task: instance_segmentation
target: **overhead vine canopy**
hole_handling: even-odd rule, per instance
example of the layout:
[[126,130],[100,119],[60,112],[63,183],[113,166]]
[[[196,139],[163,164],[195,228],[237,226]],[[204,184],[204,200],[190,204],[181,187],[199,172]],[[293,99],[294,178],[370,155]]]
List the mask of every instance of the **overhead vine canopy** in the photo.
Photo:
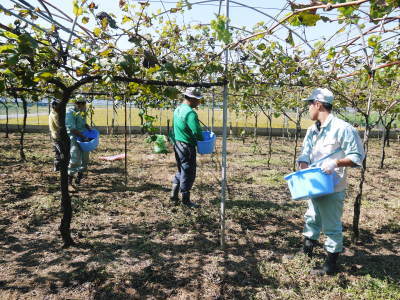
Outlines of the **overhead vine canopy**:
[[[5,0],[0,5],[0,11],[3,16],[0,23],[0,90],[13,87],[32,88],[42,91],[49,90],[57,95],[57,90],[88,88],[86,84],[93,82],[101,83],[103,88],[118,82],[127,82],[130,92],[170,98],[175,98],[179,92],[176,86],[202,86],[223,85],[227,79],[234,88],[244,83],[293,84],[307,85],[321,78],[343,78],[359,72],[370,74],[374,70],[399,64],[399,11],[400,1],[365,0],[351,1],[274,1],[266,7],[251,6],[255,1],[229,1],[233,11],[256,16],[254,24],[243,27],[240,19],[230,18],[230,27],[225,26],[229,18],[223,14],[225,1],[217,0],[193,1],[137,1],[119,0],[117,13],[107,12],[100,1],[73,0],[72,14],[67,13],[53,1],[43,0],[28,1],[22,0]],[[198,17],[199,21],[185,21],[186,15],[199,9],[203,5],[211,5],[215,11],[206,18]],[[228,74],[224,73],[222,57],[225,48],[230,50]]]

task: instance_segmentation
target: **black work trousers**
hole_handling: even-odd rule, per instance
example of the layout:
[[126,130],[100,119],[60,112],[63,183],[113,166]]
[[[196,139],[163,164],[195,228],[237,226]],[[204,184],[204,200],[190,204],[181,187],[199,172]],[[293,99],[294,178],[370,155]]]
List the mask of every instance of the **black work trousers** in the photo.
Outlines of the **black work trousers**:
[[196,174],[196,147],[193,145],[178,141],[176,141],[174,147],[175,156],[178,170],[175,175],[174,180],[173,178],[173,183],[179,185],[181,193],[185,193],[189,192],[192,187],[195,180]]

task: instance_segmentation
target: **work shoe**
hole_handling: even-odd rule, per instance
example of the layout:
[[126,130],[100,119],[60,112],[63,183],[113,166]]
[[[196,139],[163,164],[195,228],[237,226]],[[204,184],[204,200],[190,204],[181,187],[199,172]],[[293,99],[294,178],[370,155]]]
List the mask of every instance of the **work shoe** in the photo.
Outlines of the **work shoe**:
[[75,180],[75,184],[78,185],[80,184],[83,177],[83,173],[82,172],[78,172],[77,175],[76,179]]
[[68,175],[68,185],[73,185],[73,176],[72,175]]
[[311,272],[312,275],[317,275],[321,276],[326,275],[334,275],[337,271],[337,261],[339,254],[340,253],[329,253],[328,251],[328,255],[325,262],[322,267],[318,268],[316,268],[313,270]]
[[170,195],[170,199],[172,203],[176,205],[177,204],[179,203],[179,187],[181,187],[177,184],[173,184],[172,187]]
[[313,254],[313,250],[316,245],[317,245],[317,241],[315,240],[310,239],[306,237],[305,237],[303,241],[303,247],[293,254],[286,254],[282,257],[283,261],[288,261],[293,260],[296,256],[304,254],[305,255],[310,259],[312,258]]
[[307,237],[306,236],[303,242],[303,253],[309,257],[310,258],[312,258],[313,254],[313,250],[318,241],[314,240],[313,240]]
[[183,204],[188,207],[191,208],[200,208],[200,205],[197,204],[190,201],[190,192],[185,192],[183,193],[182,194],[182,204]]

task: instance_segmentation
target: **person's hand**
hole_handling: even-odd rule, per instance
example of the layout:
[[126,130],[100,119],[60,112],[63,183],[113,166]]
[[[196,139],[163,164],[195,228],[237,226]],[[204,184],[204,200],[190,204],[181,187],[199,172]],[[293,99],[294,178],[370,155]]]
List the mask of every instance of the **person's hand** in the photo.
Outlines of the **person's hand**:
[[308,168],[308,163],[304,162],[299,162],[298,166],[300,170]]
[[334,169],[338,167],[337,165],[337,161],[332,159],[328,159],[324,160],[321,166],[322,171],[327,174],[331,174],[334,170]]

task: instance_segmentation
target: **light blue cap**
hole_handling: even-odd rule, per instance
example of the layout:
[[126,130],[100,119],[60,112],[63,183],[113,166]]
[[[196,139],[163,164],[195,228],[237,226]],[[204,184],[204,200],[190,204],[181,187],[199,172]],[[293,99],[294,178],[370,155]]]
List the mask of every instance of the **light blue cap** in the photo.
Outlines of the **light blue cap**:
[[312,93],[308,98],[302,100],[305,101],[309,101],[314,100],[327,103],[332,104],[334,99],[333,93],[329,90],[325,88],[315,88]]

